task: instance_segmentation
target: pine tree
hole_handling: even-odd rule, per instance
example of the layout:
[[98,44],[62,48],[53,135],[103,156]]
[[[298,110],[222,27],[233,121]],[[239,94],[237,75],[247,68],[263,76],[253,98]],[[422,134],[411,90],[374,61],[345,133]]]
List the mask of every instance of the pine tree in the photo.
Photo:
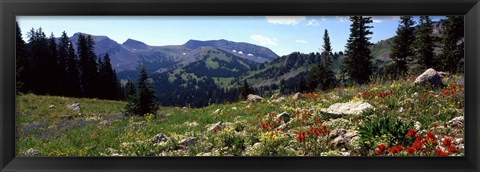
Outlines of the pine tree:
[[128,80],[125,86],[125,97],[128,98],[131,96],[136,94],[135,86],[133,82],[130,80]]
[[68,37],[65,31],[63,31],[60,40],[58,44],[58,82],[59,89],[58,91],[60,95],[68,95],[67,91],[69,91],[67,85],[68,83],[64,81],[68,80],[67,77],[67,70],[66,72],[67,66],[67,61],[69,54],[69,46],[70,42]]
[[242,86],[240,87],[239,92],[239,98],[240,100],[244,100],[247,99],[249,94],[253,94],[254,92],[253,90],[249,85],[245,79],[244,82]]
[[318,65],[320,75],[319,79],[320,79],[318,82],[321,90],[326,90],[334,86],[335,78],[335,76],[332,70],[333,59],[332,50],[328,33],[329,32],[325,29],[323,40],[324,40],[323,49],[321,55],[321,59]]
[[35,31],[33,27],[29,33],[29,45],[31,57],[32,65],[32,90],[34,93],[43,95],[49,93],[48,88],[52,81],[54,71],[51,64],[52,59],[50,57],[48,42],[44,32],[43,32],[41,27]]
[[315,66],[311,68],[307,74],[307,89],[309,92],[313,92],[318,87],[320,79],[320,74],[319,67],[320,66],[316,65]]
[[98,84],[99,90],[99,96],[100,98],[113,100],[117,98],[118,91],[117,78],[115,72],[112,68],[111,64],[111,60],[108,53],[106,53],[102,62],[101,58],[98,59],[99,77],[99,86]]
[[79,62],[75,53],[75,51],[73,47],[74,46],[70,40],[67,45],[68,49],[66,63],[66,81],[65,79],[66,90],[67,90],[65,95],[69,96],[78,97],[81,95],[81,89],[79,71]]
[[371,35],[372,33],[369,29],[374,27],[367,25],[373,22],[371,17],[356,16],[351,16],[350,20],[352,23],[350,27],[351,32],[348,40],[347,41],[345,56],[344,67],[347,76],[349,76],[351,81],[359,84],[363,84],[369,82],[370,77],[373,73],[371,59],[373,58],[370,53],[368,46],[371,45],[368,35]]
[[445,23],[445,27],[446,27],[442,36],[443,49],[442,60],[443,69],[451,73],[463,72],[463,67],[461,64],[461,60],[464,59],[464,40],[463,42],[464,34],[464,16],[447,16]]
[[98,83],[97,74],[98,70],[97,69],[96,56],[93,50],[94,42],[90,35],[85,37],[83,34],[79,34],[78,38],[77,49],[77,54],[79,58],[79,64],[80,78],[81,86],[83,97],[90,97],[90,98],[98,96],[97,81]]
[[30,91],[31,89],[31,77],[32,73],[31,68],[31,62],[29,58],[26,44],[22,37],[21,29],[20,28],[18,24],[18,22],[16,22],[16,81],[16,90],[19,92],[25,93]]
[[155,92],[149,83],[149,79],[144,66],[142,65],[139,77],[138,84],[138,94],[135,95],[130,97],[127,104],[125,108],[128,115],[129,114],[138,115],[142,116],[148,113],[152,113],[155,114],[159,107],[155,99],[156,99]]
[[303,75],[304,74],[300,74],[300,77],[298,87],[298,92],[303,93],[307,92],[307,83]]
[[399,75],[405,77],[407,76],[408,68],[408,64],[413,61],[413,51],[412,46],[415,39],[414,32],[415,30],[413,26],[414,22],[411,16],[401,16],[400,18],[401,20],[396,32],[397,35],[393,38],[392,52],[390,56],[394,60],[396,70],[393,70],[397,73],[393,76]]
[[414,43],[415,49],[415,56],[421,69],[424,70],[435,67],[434,54],[433,49],[434,51],[434,39],[432,36],[432,26],[431,19],[427,16],[420,16],[419,21],[419,27],[417,30],[415,34],[416,35],[416,39]]

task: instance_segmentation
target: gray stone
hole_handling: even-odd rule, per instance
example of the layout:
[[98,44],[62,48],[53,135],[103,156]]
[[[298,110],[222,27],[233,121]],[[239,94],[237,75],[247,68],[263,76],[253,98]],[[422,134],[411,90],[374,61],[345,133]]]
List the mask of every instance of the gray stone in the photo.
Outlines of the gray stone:
[[195,137],[188,137],[184,139],[177,143],[180,145],[186,146],[191,145],[196,143],[197,138]]
[[209,127],[208,131],[212,132],[216,132],[221,130],[222,129],[221,124],[221,122],[217,122],[219,123],[214,124],[210,127]]
[[280,94],[278,93],[276,93],[272,95],[270,99],[271,99],[271,100],[280,98]]
[[448,125],[455,128],[463,127],[464,123],[464,116],[460,116],[456,117],[452,119],[445,123]]
[[31,148],[29,149],[27,149],[24,153],[25,156],[41,156],[39,151],[35,149]]
[[166,136],[164,134],[160,133],[156,135],[150,139],[153,143],[158,143],[163,142],[168,140]]
[[263,100],[263,98],[257,95],[251,94],[250,93],[247,97],[247,101],[252,102],[261,102],[259,101]]
[[427,83],[433,84],[432,85],[437,87],[438,86],[442,86],[443,84],[440,76],[434,69],[430,68],[431,69],[428,69],[423,73],[416,78],[414,82],[415,85],[423,85]]
[[140,122],[135,122],[130,125],[136,127],[141,127],[145,125],[146,122],[144,121],[138,121]]
[[288,113],[284,112],[281,113],[276,116],[276,120],[280,120],[279,119],[283,121],[285,122],[283,123],[285,123],[289,122],[291,117],[290,116]]
[[329,146],[336,149],[337,148],[345,148],[345,145],[349,143],[354,137],[359,137],[358,133],[354,131],[348,131],[344,129],[337,129],[339,130],[334,130],[330,133],[329,137],[330,143],[329,141]]
[[330,108],[325,109],[321,109],[322,114],[323,113],[330,114],[335,115],[333,116],[337,118],[346,115],[356,115],[360,114],[369,109],[373,109],[373,106],[366,102],[359,101],[357,102],[337,103],[334,104],[329,107]]
[[301,93],[295,93],[293,97],[292,96],[292,100],[296,101],[297,100],[303,99],[305,96]]
[[79,103],[75,102],[75,103],[67,105],[67,108],[70,109],[74,110],[78,112],[80,112],[81,108]]

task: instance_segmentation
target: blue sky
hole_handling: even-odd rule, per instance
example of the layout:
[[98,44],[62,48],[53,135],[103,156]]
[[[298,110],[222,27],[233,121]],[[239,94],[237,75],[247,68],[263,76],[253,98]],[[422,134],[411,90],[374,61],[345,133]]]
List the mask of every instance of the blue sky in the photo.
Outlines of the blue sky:
[[[96,35],[105,35],[121,44],[129,38],[141,41],[149,45],[157,46],[166,45],[180,45],[191,39],[202,40],[213,40],[224,39],[237,42],[245,42],[264,46],[269,48],[279,55],[285,55],[295,51],[306,53],[320,51],[323,41],[324,29],[328,30],[332,46],[334,51],[344,51],[346,42],[348,38],[350,22],[347,16],[128,16],[19,16],[17,17],[24,39],[28,40],[27,31],[41,27],[48,37],[52,32],[58,38],[64,30],[70,36],[77,32],[81,32]],[[399,22],[399,16],[373,16],[372,43],[394,36]],[[433,17],[433,22],[445,17]]]

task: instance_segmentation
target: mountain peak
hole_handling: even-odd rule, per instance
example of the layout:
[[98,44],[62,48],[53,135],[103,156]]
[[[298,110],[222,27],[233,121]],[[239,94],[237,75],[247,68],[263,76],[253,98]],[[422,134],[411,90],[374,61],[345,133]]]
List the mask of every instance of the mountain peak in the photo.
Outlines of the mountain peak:
[[139,41],[132,39],[130,39],[130,38],[126,40],[122,45],[123,45],[129,48],[134,49],[149,49],[149,46],[146,44],[140,41]]

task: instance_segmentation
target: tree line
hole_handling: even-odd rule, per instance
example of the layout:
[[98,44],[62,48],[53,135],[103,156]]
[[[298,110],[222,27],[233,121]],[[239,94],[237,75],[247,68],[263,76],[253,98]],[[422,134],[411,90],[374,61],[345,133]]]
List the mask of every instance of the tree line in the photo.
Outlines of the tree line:
[[73,45],[66,32],[64,31],[59,39],[52,34],[47,38],[41,27],[36,30],[32,28],[28,33],[28,42],[24,41],[18,24],[17,22],[16,27],[16,84],[17,92],[22,93],[32,93],[42,95],[53,95],[75,97],[80,97],[106,99],[114,100],[121,99],[125,97],[115,71],[112,67],[110,58],[108,53],[103,55],[103,57],[97,57],[94,51],[95,43],[90,35],[79,34],[77,45]]

